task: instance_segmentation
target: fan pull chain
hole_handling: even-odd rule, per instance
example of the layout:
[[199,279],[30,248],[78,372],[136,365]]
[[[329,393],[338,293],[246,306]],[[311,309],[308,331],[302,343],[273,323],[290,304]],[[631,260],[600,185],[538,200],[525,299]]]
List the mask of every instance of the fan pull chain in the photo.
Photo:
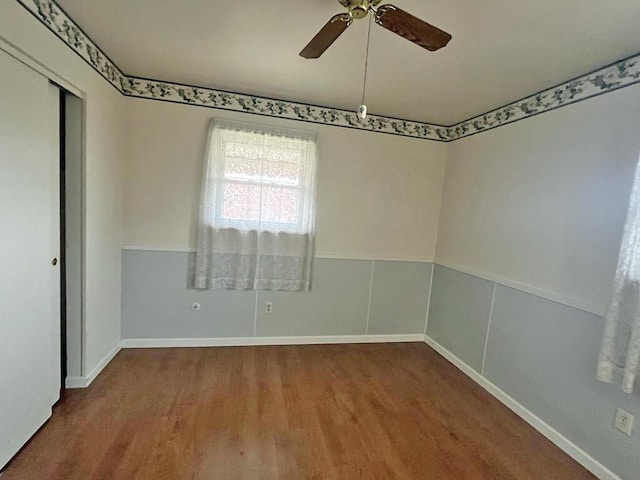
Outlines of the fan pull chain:
[[370,13],[369,18],[369,24],[368,29],[366,50],[363,81],[362,97],[362,101],[360,107],[358,108],[357,115],[361,120],[365,120],[367,113],[367,108],[365,104],[366,82],[367,78],[368,64],[368,60],[370,40],[371,27],[372,23],[372,16]]

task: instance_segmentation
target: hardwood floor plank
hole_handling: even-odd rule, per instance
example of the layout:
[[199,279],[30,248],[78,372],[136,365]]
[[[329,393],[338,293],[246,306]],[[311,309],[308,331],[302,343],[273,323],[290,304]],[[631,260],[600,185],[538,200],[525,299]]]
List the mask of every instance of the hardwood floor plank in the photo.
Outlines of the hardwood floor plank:
[[594,477],[425,344],[275,346],[122,350],[89,389],[69,391],[47,424],[7,468],[1,480],[180,479],[312,479],[316,480],[373,479],[590,479]]

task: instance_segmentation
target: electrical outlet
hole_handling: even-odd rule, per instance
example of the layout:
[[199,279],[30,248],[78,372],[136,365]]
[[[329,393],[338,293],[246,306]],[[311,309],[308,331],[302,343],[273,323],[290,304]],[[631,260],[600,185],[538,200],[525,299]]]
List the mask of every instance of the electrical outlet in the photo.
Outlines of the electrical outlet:
[[266,302],[265,305],[265,313],[269,313],[267,314],[273,313],[273,302]]
[[194,311],[199,311],[201,307],[201,306],[198,302],[192,304],[191,309]]
[[619,430],[630,436],[633,428],[634,416],[627,412],[619,408],[618,407],[615,419],[614,426]]

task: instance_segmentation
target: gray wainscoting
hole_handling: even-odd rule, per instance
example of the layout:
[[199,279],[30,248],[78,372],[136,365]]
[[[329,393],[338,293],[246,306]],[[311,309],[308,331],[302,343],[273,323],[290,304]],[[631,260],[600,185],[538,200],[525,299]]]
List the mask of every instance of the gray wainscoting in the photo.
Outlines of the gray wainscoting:
[[[308,292],[281,292],[259,291],[256,336],[320,336],[343,335],[363,335],[366,331],[371,272],[371,262],[356,260],[318,259],[314,262],[312,290]],[[273,302],[273,313],[265,313],[264,306],[267,301]]]
[[[627,479],[640,479],[640,429],[637,425],[631,438],[613,428],[616,407],[622,407],[640,419],[640,393],[626,395],[617,387],[598,382],[595,378],[596,364],[604,322],[600,316],[438,265],[434,268],[432,297],[426,334],[466,363],[503,391],[622,478]],[[491,307],[494,287],[495,297]]]
[[493,292],[493,283],[479,278],[470,276],[454,270],[435,265],[434,270],[432,295],[427,330],[427,334],[478,372],[482,370],[483,357]]
[[[425,328],[432,264],[419,262],[376,261],[369,260],[316,259],[314,266],[314,284],[311,292],[286,292],[211,290],[203,291],[192,289],[191,275],[195,257],[193,253],[141,250],[122,250],[122,335],[124,339],[151,338],[223,338],[262,337],[423,334]],[[265,302],[273,302],[273,313],[265,313]],[[191,305],[197,301],[201,306],[200,311],[191,311]]]
[[427,263],[376,261],[374,265],[370,313],[368,329],[369,334],[402,334],[423,333],[425,329],[427,299],[423,295],[430,290],[432,263]]

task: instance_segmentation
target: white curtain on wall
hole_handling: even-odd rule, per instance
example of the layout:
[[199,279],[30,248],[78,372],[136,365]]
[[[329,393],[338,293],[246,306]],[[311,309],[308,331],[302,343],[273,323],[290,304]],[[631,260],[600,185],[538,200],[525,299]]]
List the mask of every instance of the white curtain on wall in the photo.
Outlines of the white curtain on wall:
[[310,289],[314,245],[316,145],[315,133],[272,128],[259,125],[213,120],[210,124],[201,199],[195,282],[196,288],[254,289],[297,291]]
[[632,393],[636,379],[640,377],[640,186],[640,163],[636,168],[615,278],[613,301],[607,313],[605,331],[599,358],[597,378],[605,382],[620,384],[625,392]]

